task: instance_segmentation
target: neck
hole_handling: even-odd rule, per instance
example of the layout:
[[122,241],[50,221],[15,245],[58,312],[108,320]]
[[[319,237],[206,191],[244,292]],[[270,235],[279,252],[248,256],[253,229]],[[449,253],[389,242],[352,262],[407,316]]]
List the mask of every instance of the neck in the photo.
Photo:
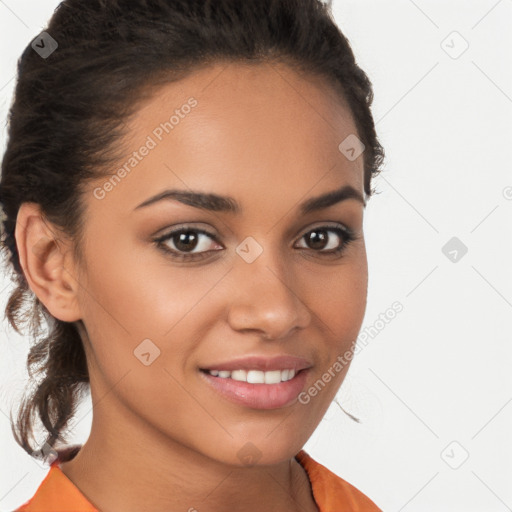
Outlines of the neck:
[[246,512],[254,512],[264,510],[314,512],[318,511],[312,496],[310,482],[304,469],[294,457],[273,465],[235,466],[222,463],[180,443],[174,441],[140,420],[136,428],[127,428],[135,419],[123,417],[112,418],[112,408],[109,408],[109,421],[102,421],[101,412],[96,409],[89,438],[72,460],[60,464],[62,471],[74,483],[93,505],[103,512],[130,512],[172,510],[218,512],[234,508]]

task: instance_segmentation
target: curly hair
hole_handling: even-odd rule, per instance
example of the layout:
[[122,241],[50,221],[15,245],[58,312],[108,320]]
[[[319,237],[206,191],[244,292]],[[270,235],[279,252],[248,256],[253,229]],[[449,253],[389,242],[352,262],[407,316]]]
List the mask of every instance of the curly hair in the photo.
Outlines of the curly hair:
[[11,416],[11,426],[16,442],[34,457],[42,457],[32,444],[35,413],[46,430],[45,448],[63,440],[69,420],[73,417],[83,392],[90,386],[87,363],[80,333],[80,322],[64,322],[53,317],[29,287],[21,268],[14,235],[18,210],[23,202],[37,202],[43,216],[72,238],[74,255],[81,262],[84,215],[83,193],[89,181],[105,175],[110,167],[123,153],[122,141],[127,132],[126,121],[159,86],[182,79],[197,69],[218,62],[285,63],[293,69],[320,77],[333,87],[352,113],[360,139],[364,145],[364,188],[368,198],[374,191],[371,187],[372,178],[381,171],[385,151],[378,141],[370,108],[373,101],[372,83],[356,62],[350,44],[335,23],[329,3],[313,0],[65,0],[58,5],[44,30],[59,46],[48,55],[40,55],[33,46],[36,38],[26,47],[17,63],[17,80],[8,118],[8,139],[1,166],[0,199],[2,211],[2,237],[0,250],[10,268],[15,287],[6,304],[5,314],[11,326],[21,335],[20,326],[28,327],[32,340],[26,366],[33,382],[40,375],[33,393],[26,390],[15,422]]

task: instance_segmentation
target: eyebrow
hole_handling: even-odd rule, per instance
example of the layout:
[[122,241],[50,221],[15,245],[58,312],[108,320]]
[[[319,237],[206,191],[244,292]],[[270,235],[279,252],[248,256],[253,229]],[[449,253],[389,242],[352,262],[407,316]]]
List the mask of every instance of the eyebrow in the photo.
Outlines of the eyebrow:
[[[238,214],[242,212],[242,208],[238,202],[233,198],[228,196],[222,196],[212,193],[208,193],[173,189],[169,190],[165,190],[139,204],[134,210],[140,209],[164,200],[176,200],[184,204],[205,210]],[[299,211],[303,215],[326,208],[343,201],[350,199],[354,199],[366,206],[366,201],[360,192],[350,185],[345,185],[339,189],[328,192],[316,197],[307,200],[299,205]]]

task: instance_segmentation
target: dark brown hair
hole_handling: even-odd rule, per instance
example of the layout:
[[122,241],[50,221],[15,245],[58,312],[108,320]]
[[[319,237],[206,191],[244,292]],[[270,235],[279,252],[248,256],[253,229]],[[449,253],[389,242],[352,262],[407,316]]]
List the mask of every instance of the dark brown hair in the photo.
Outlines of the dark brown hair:
[[5,314],[13,328],[21,334],[20,325],[27,325],[33,340],[26,363],[30,377],[40,376],[34,391],[26,394],[20,406],[16,422],[10,419],[15,441],[34,457],[42,456],[32,445],[34,418],[36,412],[47,432],[45,447],[52,447],[60,440],[65,440],[63,433],[89,383],[86,359],[77,323],[64,322],[53,317],[30,289],[20,266],[14,234],[18,209],[23,202],[36,202],[44,216],[73,240],[74,255],[80,262],[84,217],[83,193],[88,182],[104,175],[123,153],[122,141],[126,131],[126,121],[144,98],[149,98],[158,86],[177,80],[208,64],[223,61],[286,63],[295,70],[321,77],[335,88],[341,101],[348,105],[355,121],[359,137],[364,145],[364,187],[368,198],[372,193],[371,180],[380,170],[385,154],[377,138],[370,108],[373,100],[372,83],[357,64],[348,41],[336,25],[329,5],[318,0],[65,0],[58,5],[45,30],[59,45],[50,55],[42,56],[29,43],[19,59],[14,97],[8,116],[8,141],[1,166],[0,201],[3,210],[1,252],[9,262],[15,287],[7,303]]

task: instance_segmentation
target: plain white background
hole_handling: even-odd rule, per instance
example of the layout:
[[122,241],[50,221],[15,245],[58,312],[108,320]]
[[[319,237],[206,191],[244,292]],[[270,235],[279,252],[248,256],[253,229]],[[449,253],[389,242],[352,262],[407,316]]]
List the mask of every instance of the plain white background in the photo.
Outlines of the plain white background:
[[[375,183],[379,193],[370,199],[365,220],[370,276],[368,307],[361,332],[369,333],[337,397],[346,409],[360,418],[362,424],[353,423],[334,403],[304,448],[317,460],[368,494],[384,511],[427,512],[500,512],[512,509],[512,446],[507,435],[512,425],[512,347],[510,329],[512,306],[512,175],[509,157],[512,139],[512,0],[350,0],[333,0],[335,19],[350,41],[358,61],[375,85],[374,115],[377,130],[387,155],[385,169]],[[0,434],[1,438],[0,511],[10,511],[32,496],[48,469],[32,460],[12,439],[8,415],[26,381],[25,363],[29,341],[14,334],[4,320],[0,333]],[[1,67],[0,76],[0,107],[2,150],[5,146],[5,121],[14,86],[16,61],[26,45],[42,30],[58,3],[54,0],[0,0]],[[76,416],[74,442],[85,442],[90,428],[91,400],[86,400]],[[399,300],[404,310],[386,323],[379,320]],[[0,284],[3,311],[11,286],[5,277]]]

